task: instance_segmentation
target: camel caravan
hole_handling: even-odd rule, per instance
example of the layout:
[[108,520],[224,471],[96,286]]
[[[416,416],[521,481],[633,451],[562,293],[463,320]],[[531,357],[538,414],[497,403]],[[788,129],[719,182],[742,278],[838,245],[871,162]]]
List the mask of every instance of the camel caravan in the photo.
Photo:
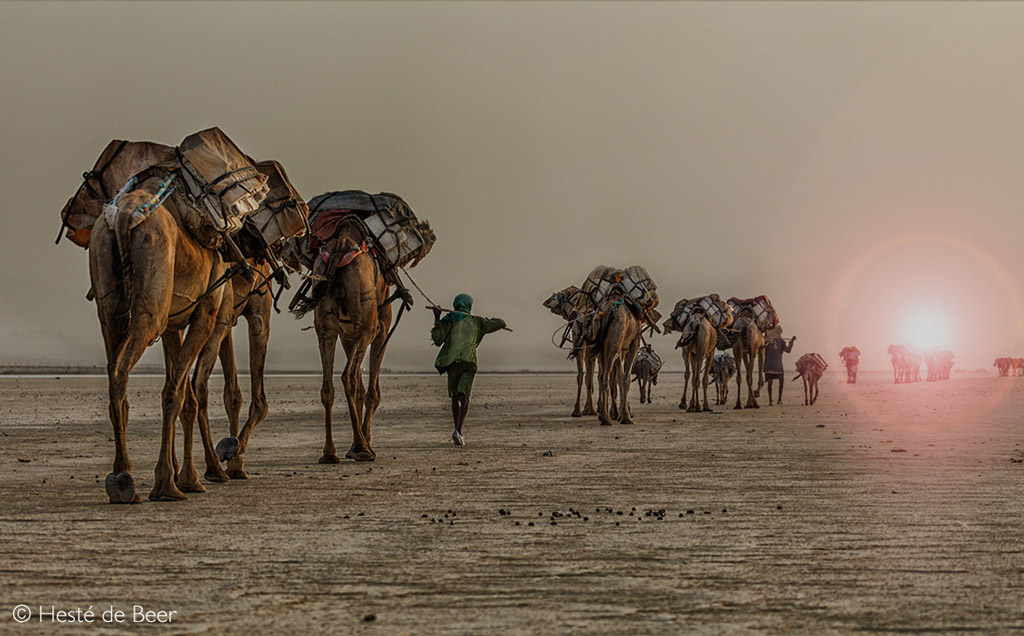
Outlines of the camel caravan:
[[[768,296],[722,301],[718,293],[679,301],[661,327],[664,333],[680,332],[675,348],[681,349],[684,365],[684,389],[678,408],[692,412],[711,411],[708,395],[708,384],[716,385],[716,404],[725,404],[728,396],[728,383],[735,374],[737,383],[736,409],[759,408],[757,400],[764,385],[764,360],[767,334],[778,326],[778,316]],[[612,352],[627,351],[624,363],[636,357],[634,372],[641,384],[641,403],[650,401],[650,388],[641,377],[653,374],[645,357],[654,353],[650,344],[641,349],[650,353],[637,356],[633,349],[640,344],[644,322],[651,331],[657,331],[657,298],[653,281],[646,287],[654,304],[645,305],[639,302],[624,303],[620,300],[629,296],[624,288],[615,296],[609,295],[624,280],[631,280],[629,271],[650,281],[647,271],[640,267],[618,270],[601,266],[588,276],[582,288],[571,286],[552,294],[542,305],[566,321],[558,347],[571,343],[569,358],[577,361],[577,396],[572,416],[601,414],[600,397],[598,411],[594,411],[592,399],[594,360],[609,359],[608,373],[615,377],[618,372]],[[630,315],[640,328],[606,332],[608,302]],[[633,423],[626,395],[622,395],[618,419],[623,423]],[[618,388],[628,393],[629,382],[612,381],[610,385],[612,393]],[[746,403],[742,399],[742,383],[745,375],[747,385]],[[586,407],[581,409],[584,383],[586,387]],[[716,355],[716,351],[729,349],[733,355]],[[631,340],[628,346],[623,342],[623,333]],[[635,282],[629,282],[633,290],[642,286]],[[656,368],[660,370],[662,361],[657,357]],[[601,424],[612,423],[601,416]],[[606,375],[602,366],[602,382]]]
[[1024,377],[1024,358],[1015,358],[1003,357],[995,359],[993,366],[997,368],[1000,377]]
[[[399,283],[395,269],[416,264],[429,250],[435,235],[396,197],[387,194],[388,204],[369,211],[354,205],[347,208],[351,219],[339,218],[313,244],[309,209],[277,161],[254,161],[216,127],[187,136],[178,146],[116,140],[109,143],[61,211],[61,230],[73,243],[88,250],[91,286],[86,298],[95,301],[107,355],[110,411],[115,449],[113,467],[105,485],[111,503],[138,503],[125,436],[128,422],[127,377],[147,347],[159,340],[163,346],[166,374],[162,397],[162,435],[150,500],[183,500],[188,492],[203,492],[192,458],[194,424],[198,418],[208,482],[247,478],[242,460],[255,427],[266,417],[268,408],[263,385],[271,311],[287,283],[287,271],[296,271],[315,283],[313,297],[302,296],[303,307],[314,309],[325,375],[321,396],[326,410],[326,438],[323,461],[336,461],[330,427],[334,346],[340,336],[349,355],[344,381],[354,435],[348,457],[371,461],[370,422],[380,397],[377,379],[391,321],[390,302],[400,298],[405,309],[412,300]],[[252,401],[246,423],[239,429],[241,401],[230,330],[243,315],[248,323]],[[207,410],[209,376],[218,357],[226,377],[224,399],[231,435],[213,445]],[[364,395],[359,365],[371,345],[371,384]],[[175,421],[181,420],[185,449],[180,464],[174,446]],[[316,209],[339,211],[339,206],[322,206]],[[276,297],[271,290],[274,281],[280,286]]]
[[942,349],[938,347],[932,347],[922,350],[910,344],[889,345],[887,352],[890,357],[893,370],[894,383],[898,384],[916,382],[920,381],[920,369],[923,363],[927,368],[926,380],[930,382],[950,379],[955,357],[951,351]]

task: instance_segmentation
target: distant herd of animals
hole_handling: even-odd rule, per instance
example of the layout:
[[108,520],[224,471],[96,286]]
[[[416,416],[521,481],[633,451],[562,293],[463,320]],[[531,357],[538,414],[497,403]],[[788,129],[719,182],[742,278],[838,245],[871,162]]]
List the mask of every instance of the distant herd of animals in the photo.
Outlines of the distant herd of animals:
[[993,366],[997,368],[1000,377],[1006,377],[1010,376],[1019,377],[1024,377],[1024,358],[1010,358],[1004,357],[995,359]]
[[[184,500],[189,492],[204,492],[193,458],[194,426],[198,420],[208,482],[247,479],[243,459],[254,431],[269,411],[263,383],[271,317],[284,290],[290,288],[288,273],[297,273],[303,281],[288,308],[298,317],[312,311],[322,365],[321,402],[324,408],[325,438],[321,463],[340,462],[333,439],[334,361],[338,339],[347,355],[341,377],[354,437],[344,457],[373,462],[371,423],[381,400],[379,380],[386,345],[412,300],[400,273],[430,302],[406,271],[427,255],[436,239],[428,223],[419,219],[400,196],[351,190],[328,192],[307,201],[294,189],[282,165],[272,160],[256,161],[244,153],[220,129],[212,128],[188,136],[177,146],[118,140],[109,142],[61,211],[61,234],[87,250],[91,285],[86,298],[96,304],[108,365],[109,412],[114,434],[114,461],[104,486],[111,503],[139,503],[127,448],[127,378],[149,345],[162,343],[166,373],[162,396],[161,441],[150,500]],[[780,321],[768,296],[722,301],[717,294],[680,300],[660,327],[656,286],[644,267],[596,267],[580,287],[571,286],[550,296],[543,305],[566,320],[559,347],[569,344],[577,367],[577,394],[572,416],[597,415],[603,425],[634,423],[628,397],[632,375],[640,385],[641,402],[649,402],[662,363],[643,333],[677,332],[686,370],[680,409],[709,412],[708,384],[716,386],[716,405],[725,405],[732,376],[736,376],[736,408],[757,408],[764,379],[765,346]],[[245,424],[239,427],[242,402],[230,329],[244,316],[248,326],[251,401]],[[218,357],[225,377],[224,400],[231,435],[214,445],[208,417],[209,379]],[[827,367],[823,357],[809,352],[796,361],[808,405],[817,399],[817,384]],[[915,352],[905,345],[891,349],[897,381],[913,381]],[[953,354],[924,352],[931,380],[948,376]],[[842,353],[850,383],[855,382],[859,351],[849,346]],[[1000,374],[1024,373],[1024,360],[999,359]],[[173,440],[177,420],[183,428],[184,453],[179,461]],[[593,403],[595,365],[599,371],[597,409]],[[368,382],[364,384],[361,365],[369,352]],[[746,376],[746,403],[742,403],[742,377]]]

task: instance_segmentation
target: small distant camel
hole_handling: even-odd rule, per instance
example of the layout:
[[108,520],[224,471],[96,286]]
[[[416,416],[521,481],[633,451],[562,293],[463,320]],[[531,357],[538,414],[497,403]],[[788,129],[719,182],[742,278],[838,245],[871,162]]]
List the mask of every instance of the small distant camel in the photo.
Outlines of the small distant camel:
[[838,356],[842,359],[847,371],[847,384],[855,384],[857,380],[857,375],[859,363],[860,351],[856,346],[847,346],[842,349]]
[[997,367],[1000,377],[1007,377],[1010,375],[1010,371],[1013,366],[1013,359],[1006,357],[998,358],[994,361],[993,366]]
[[658,374],[662,365],[661,358],[654,352],[652,344],[645,344],[639,351],[633,365],[632,373],[640,388],[640,403],[651,403],[651,387],[657,384]]
[[1014,377],[1019,377],[1024,376],[1024,358],[1012,358],[1012,369]]
[[736,366],[735,359],[730,355],[722,353],[715,356],[710,368],[711,382],[715,385],[716,391],[716,405],[723,405],[727,403],[728,397],[729,383],[736,372]]
[[803,354],[796,364],[796,368],[799,373],[794,377],[793,382],[802,377],[805,397],[804,405],[813,405],[816,401],[819,392],[818,383],[828,366],[824,360],[819,354],[813,353]]

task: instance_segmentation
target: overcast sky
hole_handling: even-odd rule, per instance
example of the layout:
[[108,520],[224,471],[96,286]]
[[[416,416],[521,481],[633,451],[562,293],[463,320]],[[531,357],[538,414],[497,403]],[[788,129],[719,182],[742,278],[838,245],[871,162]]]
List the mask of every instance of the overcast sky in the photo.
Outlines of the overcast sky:
[[[795,353],[818,351],[835,366],[840,346],[857,344],[868,367],[883,368],[887,343],[911,339],[915,324],[957,353],[959,367],[990,367],[994,356],[1024,355],[1021,242],[1024,228],[1024,5],[1013,3],[380,3],[0,3],[0,188],[5,228],[0,243],[0,363],[106,363],[95,308],[84,296],[89,286],[87,253],[66,240],[54,247],[59,211],[106,144],[114,137],[176,144],[187,134],[217,124],[253,157],[279,159],[306,198],[334,189],[398,192],[439,237],[430,257],[411,272],[429,295],[445,304],[458,291],[473,294],[479,314],[504,317],[516,332],[490,335],[480,351],[482,369],[563,369],[570,365],[549,341],[560,321],[540,305],[549,293],[582,280],[595,265],[646,265],[658,284],[665,313],[681,297],[770,295],[788,335],[799,335]],[[311,316],[299,322],[286,313],[273,317],[269,365],[275,369],[320,368]],[[430,369],[429,314],[419,302],[392,341],[384,365],[396,369]],[[678,369],[674,338],[654,337],[655,347]],[[161,362],[158,345],[143,360]]]

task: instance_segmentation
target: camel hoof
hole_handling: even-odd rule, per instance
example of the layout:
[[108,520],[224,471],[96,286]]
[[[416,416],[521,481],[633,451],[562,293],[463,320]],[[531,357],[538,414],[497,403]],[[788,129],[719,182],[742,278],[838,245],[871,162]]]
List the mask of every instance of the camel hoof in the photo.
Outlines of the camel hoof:
[[240,443],[237,437],[226,437],[219,441],[215,449],[218,456],[222,462],[228,461],[234,458],[238,453]]
[[110,503],[115,504],[121,504],[140,503],[143,499],[136,493],[134,481],[131,475],[125,471],[120,473],[109,473],[105,480],[105,487]]
[[193,482],[179,483],[177,485],[178,489],[184,493],[199,493],[206,492],[205,488],[197,479]]
[[632,419],[623,419],[618,421],[619,424],[624,425],[635,425],[635,421]]
[[743,407],[741,405],[737,404],[734,408],[734,410],[742,410]]
[[346,454],[346,458],[352,459],[359,462],[375,461],[375,456],[367,450],[358,450],[350,449]]
[[586,416],[596,416],[597,414],[596,410],[592,408],[591,408],[584,410],[583,415]]
[[337,455],[333,454],[324,454],[318,461],[318,463],[323,464],[337,464],[341,462]]
[[686,406],[685,403],[680,403],[677,407],[681,410],[686,410]]
[[705,407],[701,410],[704,412],[714,412],[712,411],[714,410],[709,407]]
[[232,480],[244,480],[248,479],[247,472],[243,469],[232,469],[227,471],[228,477]]
[[571,413],[571,417],[578,418],[582,416],[581,412],[579,410],[575,410]]
[[187,495],[180,490],[174,483],[170,482],[164,485],[155,485],[149,495],[150,501],[179,501],[188,499]]
[[209,482],[220,483],[228,482],[229,478],[228,474],[218,466],[215,471],[213,468],[208,468],[204,474],[204,479]]
[[600,423],[601,426],[612,426],[613,422],[609,420],[601,420]]

